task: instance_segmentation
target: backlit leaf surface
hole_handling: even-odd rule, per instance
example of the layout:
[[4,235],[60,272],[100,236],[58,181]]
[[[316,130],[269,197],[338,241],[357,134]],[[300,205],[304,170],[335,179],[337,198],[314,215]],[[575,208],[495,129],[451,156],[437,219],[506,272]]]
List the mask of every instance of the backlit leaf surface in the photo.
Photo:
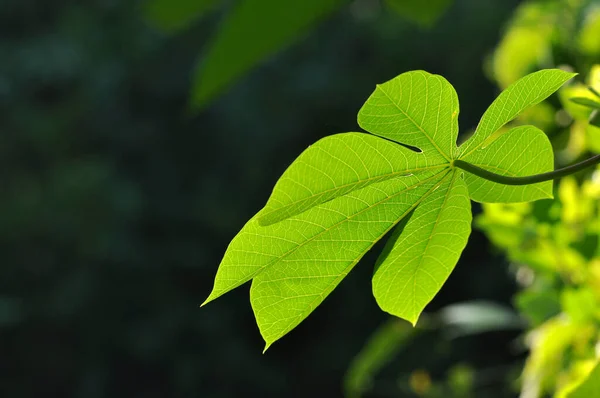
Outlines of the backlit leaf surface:
[[[551,144],[545,133],[533,126],[519,126],[502,134],[494,141],[489,140],[487,145],[481,147],[461,159],[474,165],[498,174],[514,177],[532,175],[552,171],[554,162]],[[510,203],[531,201],[541,199],[552,198],[552,181],[548,181],[531,185],[514,186],[501,184],[486,180],[473,174],[467,173],[465,177],[471,199],[478,202]]]
[[359,125],[374,135],[362,133],[343,133],[324,138],[308,148],[295,160],[278,181],[265,207],[248,222],[231,242],[218,269],[213,290],[206,303],[252,279],[250,299],[259,328],[267,347],[297,326],[327,297],[373,245],[396,226],[377,264],[373,279],[373,293],[381,309],[415,324],[423,310],[441,288],[455,266],[467,242],[471,229],[470,198],[482,202],[519,202],[551,197],[552,182],[523,186],[505,186],[484,180],[454,167],[453,161],[458,158],[501,175],[523,176],[552,170],[552,150],[545,134],[533,126],[524,126],[505,131],[499,129],[523,110],[547,97],[573,75],[561,70],[539,72],[519,80],[499,97],[485,113],[475,135],[459,149],[456,145],[459,106],[455,90],[444,78],[421,71],[407,72],[377,87],[358,114]]
[[462,172],[454,172],[447,176],[432,194],[422,201],[403,228],[397,227],[376,264],[376,270],[373,277],[373,292],[379,306],[385,311],[409,321],[414,325],[424,308],[439,290],[450,274],[467,242],[471,229],[472,218],[467,187],[462,178]]

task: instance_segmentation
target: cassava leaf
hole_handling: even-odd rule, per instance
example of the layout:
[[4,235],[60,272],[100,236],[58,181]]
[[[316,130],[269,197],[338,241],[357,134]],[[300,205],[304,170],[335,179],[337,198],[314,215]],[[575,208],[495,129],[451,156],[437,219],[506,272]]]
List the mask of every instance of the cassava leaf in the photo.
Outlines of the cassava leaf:
[[571,73],[556,69],[546,69],[525,76],[511,85],[499,95],[485,112],[480,121],[473,136],[460,147],[461,158],[467,156],[472,152],[486,145],[485,141],[503,126],[512,120],[522,112],[532,106],[542,101],[556,91],[567,81],[575,76],[575,73]]
[[326,137],[318,141],[301,154],[284,173],[278,181],[269,200],[258,219],[260,225],[269,225],[305,211],[310,208],[371,184],[397,177],[427,170],[439,169],[448,166],[447,162],[431,162],[424,156],[394,143],[363,133],[344,133]]
[[[499,135],[495,140],[488,140],[487,145],[483,146],[467,155],[462,160],[500,175],[513,176],[525,176],[552,171],[554,163],[552,147],[550,142],[545,133],[533,126],[519,126]],[[548,198],[552,198],[552,181],[548,181],[531,185],[513,186],[505,185],[486,180],[470,173],[466,173],[465,178],[471,199],[478,202],[497,203],[509,203],[530,201]]]
[[199,64],[194,77],[190,102],[191,110],[197,110],[220,93],[229,85],[266,57],[278,51],[293,41],[315,24],[342,5],[347,0],[306,0],[295,2],[276,0],[247,0],[239,2],[227,16],[222,24],[203,59]]
[[451,84],[445,79],[438,75],[433,75],[423,71],[412,71],[403,74],[383,84],[377,86],[375,90],[360,110],[358,116],[358,123],[364,129],[372,133],[397,142],[418,148],[433,161],[437,163],[444,160],[448,162],[453,159],[456,152],[456,141],[458,133],[458,118],[459,108],[457,95]]
[[431,195],[422,201],[403,228],[397,227],[377,262],[373,280],[373,293],[380,307],[385,311],[409,321],[414,325],[425,307],[439,290],[450,274],[467,242],[471,229],[472,218],[467,187],[462,177],[462,172],[455,171],[449,174]]
[[[551,182],[525,186],[501,186],[454,168],[454,161],[460,154],[456,144],[458,129],[458,101],[453,87],[443,78],[423,71],[406,72],[377,87],[358,114],[360,126],[379,137],[362,133],[344,133],[322,139],[303,152],[281,177],[265,207],[249,221],[230,243],[216,275],[214,287],[206,303],[252,279],[250,299],[259,328],[267,347],[297,326],[326,298],[371,247],[396,225],[397,226],[378,261],[373,278],[373,293],[381,309],[415,324],[425,307],[440,289],[456,264],[470,234],[471,214],[469,197],[482,202],[511,202],[551,197]],[[494,133],[519,112],[547,96],[573,75],[560,71],[544,71],[527,80],[519,81],[499,97],[485,113],[477,133],[467,144],[473,149],[463,153],[462,159],[500,175],[519,176],[552,170],[552,150],[547,137],[532,125]],[[417,147],[420,152],[405,147]]]

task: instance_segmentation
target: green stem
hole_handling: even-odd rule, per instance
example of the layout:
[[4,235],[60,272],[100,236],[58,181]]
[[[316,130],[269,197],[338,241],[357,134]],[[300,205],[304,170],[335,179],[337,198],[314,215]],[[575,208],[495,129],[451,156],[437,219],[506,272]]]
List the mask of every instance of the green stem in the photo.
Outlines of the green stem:
[[519,177],[512,177],[500,175],[486,170],[461,160],[454,160],[453,165],[473,174],[490,181],[506,185],[528,185],[560,178],[568,175],[573,174],[590,166],[600,163],[600,154],[583,161],[554,171],[535,175]]

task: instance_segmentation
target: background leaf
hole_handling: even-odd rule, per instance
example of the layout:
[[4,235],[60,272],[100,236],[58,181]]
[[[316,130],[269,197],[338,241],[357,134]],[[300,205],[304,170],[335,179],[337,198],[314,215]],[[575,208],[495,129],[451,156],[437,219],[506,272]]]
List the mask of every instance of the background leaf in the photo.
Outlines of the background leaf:
[[600,102],[592,100],[593,99],[582,97],[573,97],[575,98],[570,98],[571,101],[577,104],[581,105],[595,109],[600,109]]
[[387,4],[400,15],[414,21],[423,26],[430,27],[437,21],[452,2],[452,0],[430,0],[426,2],[418,0],[387,0]]
[[459,172],[455,172],[444,180],[437,189],[418,206],[404,227],[396,229],[378,260],[373,278],[373,293],[381,309],[415,324],[423,310],[439,290],[450,274],[467,242],[471,229],[472,218],[467,187]]
[[[551,144],[545,133],[533,126],[520,126],[500,134],[498,138],[493,141],[488,140],[488,145],[472,152],[462,160],[500,175],[513,176],[525,176],[552,171],[554,166],[553,152]],[[479,202],[498,203],[524,202],[548,198],[552,198],[552,180],[532,185],[514,186],[505,185],[489,181],[467,172],[465,178],[471,199]]]
[[[230,269],[235,275],[237,267],[263,270],[253,279],[250,299],[260,331],[268,347],[291,330],[309,315],[339,283],[370,248],[400,220],[404,217],[430,192],[437,186],[439,181],[448,171],[420,173],[416,175],[394,179],[371,185],[311,209],[297,216],[267,227],[254,228],[256,224],[249,228],[240,239],[240,245],[228,250],[230,257],[223,260],[228,262],[219,268]],[[252,261],[255,265],[249,266],[247,251],[259,261]]]
[[448,161],[454,158],[456,151],[456,140],[458,133],[458,121],[459,105],[457,95],[453,87],[445,78],[422,71],[411,71],[402,74],[385,83],[379,84],[360,110],[358,116],[358,123],[364,129],[372,133],[395,141],[404,144],[418,148],[432,160],[438,162],[444,159]]
[[297,158],[276,183],[273,192],[259,218],[260,225],[268,225],[300,213],[310,208],[371,184],[397,177],[435,168],[447,167],[447,163],[437,164],[428,162],[427,157],[391,142],[369,134],[359,133],[343,133],[326,137],[313,144]]
[[145,4],[144,11],[147,18],[155,25],[159,28],[169,33],[175,33],[188,27],[193,22],[200,18],[217,5],[222,0],[150,0]]
[[575,74],[556,69],[546,69],[528,75],[520,79],[511,85],[498,96],[485,112],[482,117],[473,136],[459,148],[463,157],[484,145],[486,140],[503,126],[509,122],[526,109],[540,102],[549,96],[557,90],[567,81],[576,75]]
[[279,50],[290,43],[320,20],[343,4],[346,0],[304,0],[300,2],[286,2],[278,0],[245,0],[236,5],[223,22],[195,74],[190,101],[191,109],[197,110],[223,91],[226,87],[263,59]]

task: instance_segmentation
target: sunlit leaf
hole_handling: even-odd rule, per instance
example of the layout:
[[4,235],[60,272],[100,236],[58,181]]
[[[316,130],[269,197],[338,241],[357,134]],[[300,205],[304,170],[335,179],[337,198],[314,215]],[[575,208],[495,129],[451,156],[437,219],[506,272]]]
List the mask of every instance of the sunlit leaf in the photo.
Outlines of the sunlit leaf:
[[[461,159],[472,164],[498,174],[514,177],[532,175],[552,171],[554,164],[552,145],[544,132],[532,126],[520,126],[500,135],[497,139],[493,140],[494,136],[478,149],[471,152]],[[469,173],[465,173],[465,180],[468,186],[471,199],[479,202],[498,203],[524,202],[553,197],[552,192],[552,180],[532,185],[512,186],[495,183]]]
[[275,186],[273,192],[258,221],[263,225],[268,225],[300,213],[319,204],[372,184],[386,180],[419,172],[447,167],[447,162],[433,162],[427,157],[386,140],[382,140],[372,135],[360,133],[345,133],[327,137],[318,141],[303,152],[281,177]]
[[372,133],[388,139],[418,148],[426,154],[431,161],[438,163],[445,160],[449,161],[454,158],[456,151],[456,141],[458,133],[458,117],[459,107],[457,95],[451,84],[445,79],[438,75],[433,75],[423,71],[413,71],[399,76],[385,83],[378,85],[374,92],[360,110],[358,116],[358,123],[364,129]]
[[[454,161],[459,155],[456,141],[458,130],[458,101],[453,87],[442,77],[422,71],[406,72],[377,87],[358,114],[359,125],[375,135],[360,133],[344,133],[322,139],[303,152],[281,177],[265,207],[246,224],[229,245],[217,273],[213,289],[206,303],[252,279],[250,299],[260,331],[268,347],[297,326],[328,296],[373,245],[396,226],[377,262],[373,278],[373,293],[381,309],[415,324],[424,308],[434,297],[455,267],[471,231],[470,193],[475,200],[514,202],[527,201],[550,196],[550,183],[518,188],[493,185],[478,180],[454,167]],[[482,119],[483,126],[469,142],[479,142],[463,158],[496,172],[515,176],[552,170],[552,152],[545,135],[534,127],[523,126],[502,134],[492,134],[518,113],[548,95],[572,75],[558,70],[541,72],[517,84],[493,103]]]
[[471,213],[467,187],[460,173],[456,172],[446,177],[435,191],[420,204],[405,225],[396,229],[377,262],[373,280],[373,293],[380,307],[385,311],[416,324],[419,316],[424,308],[432,299],[451,273],[467,242],[471,229]]
[[481,119],[473,136],[464,144],[460,148],[461,157],[463,158],[467,156],[472,152],[482,147],[486,146],[488,140],[496,131],[509,122],[526,109],[542,101],[556,91],[567,81],[577,74],[563,71],[556,69],[547,69],[530,74],[520,79],[511,85],[499,95],[485,112]]

